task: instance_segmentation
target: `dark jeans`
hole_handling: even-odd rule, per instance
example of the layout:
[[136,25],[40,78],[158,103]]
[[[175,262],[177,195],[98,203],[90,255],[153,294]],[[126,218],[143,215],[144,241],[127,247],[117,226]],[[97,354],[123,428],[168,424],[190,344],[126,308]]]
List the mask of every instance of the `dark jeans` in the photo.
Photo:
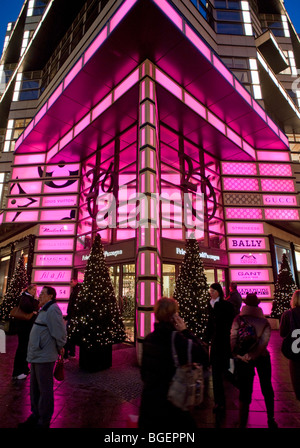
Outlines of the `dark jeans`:
[[31,363],[30,387],[31,409],[32,414],[40,427],[48,428],[54,411],[54,402],[53,379],[53,373],[55,362],[51,362],[47,363]]
[[274,418],[274,393],[271,381],[271,368],[270,355],[258,357],[255,361],[252,361],[248,363],[238,360],[236,366],[237,370],[238,384],[240,392],[239,401],[249,405],[251,401],[253,389],[253,382],[255,374],[255,367],[259,378],[261,390],[264,397],[268,418],[270,419]]
[[26,360],[29,337],[31,329],[31,325],[26,328],[20,329],[18,332],[18,345],[15,356],[14,363],[13,372],[13,376],[17,376],[21,374],[25,374],[27,375],[29,371],[28,364]]

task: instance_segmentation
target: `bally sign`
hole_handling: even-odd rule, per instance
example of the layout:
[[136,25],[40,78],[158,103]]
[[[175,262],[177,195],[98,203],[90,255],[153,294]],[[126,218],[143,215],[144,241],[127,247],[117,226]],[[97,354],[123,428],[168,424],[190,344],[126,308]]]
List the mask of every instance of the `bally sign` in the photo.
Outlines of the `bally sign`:
[[267,248],[266,247],[266,243],[265,238],[228,238],[228,243],[229,249],[246,249],[244,248],[251,249],[259,250]]
[[269,281],[269,273],[268,269],[258,269],[254,270],[250,269],[231,269],[231,280],[235,282],[248,281]]

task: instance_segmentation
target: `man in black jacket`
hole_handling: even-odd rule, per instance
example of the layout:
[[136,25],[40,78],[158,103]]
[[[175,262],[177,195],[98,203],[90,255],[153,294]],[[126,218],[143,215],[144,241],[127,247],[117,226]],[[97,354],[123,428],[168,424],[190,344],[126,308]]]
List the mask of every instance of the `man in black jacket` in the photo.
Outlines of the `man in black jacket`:
[[36,296],[37,286],[31,283],[27,288],[21,295],[19,301],[19,306],[23,312],[30,314],[34,313],[33,317],[29,320],[22,320],[17,321],[17,325],[18,345],[15,356],[14,362],[13,375],[12,375],[14,379],[25,379],[29,373],[29,369],[28,364],[26,359],[27,355],[27,350],[30,332],[38,310],[39,308],[39,302]]
[[[67,322],[67,331],[68,333],[68,328],[70,324],[70,321],[72,317],[73,316],[75,303],[80,290],[80,284],[79,284],[77,279],[76,278],[72,278],[70,283],[71,289],[72,287],[71,293],[69,299],[67,310],[67,314],[64,318]],[[67,343],[65,347],[64,359],[67,360],[69,356],[71,357],[75,357],[75,345],[71,342],[69,338],[68,339]]]

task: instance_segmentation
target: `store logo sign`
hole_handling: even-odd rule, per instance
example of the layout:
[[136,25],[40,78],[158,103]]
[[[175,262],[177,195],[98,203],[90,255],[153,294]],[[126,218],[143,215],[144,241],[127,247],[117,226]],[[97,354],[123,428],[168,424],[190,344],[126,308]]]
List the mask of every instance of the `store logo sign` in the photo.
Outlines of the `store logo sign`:
[[228,242],[230,250],[231,249],[241,249],[245,248],[254,249],[265,249],[266,245],[265,244],[265,239],[263,238],[228,238]]
[[227,232],[230,234],[263,234],[264,230],[263,223],[238,223],[231,222],[227,223]]
[[269,205],[288,206],[295,206],[297,205],[297,201],[296,196],[291,196],[285,195],[287,196],[281,195],[263,195],[263,201],[264,205]]
[[252,293],[256,294],[259,298],[270,298],[271,296],[271,290],[270,286],[266,285],[261,286],[259,285],[238,285],[238,290],[242,297],[244,298],[248,295],[246,294]]
[[[200,252],[199,255],[202,258],[210,259],[214,261],[220,260],[220,256],[211,254],[209,254],[206,252]],[[176,247],[176,254],[178,255],[182,255],[184,256],[186,252],[184,249]]]
[[229,256],[230,260],[230,264],[239,265],[266,265],[268,264],[267,255],[263,253],[264,254],[256,253],[230,253]]
[[269,273],[268,269],[253,270],[249,269],[245,270],[241,269],[231,269],[231,277],[232,281],[237,281],[235,282],[244,281],[269,281]]

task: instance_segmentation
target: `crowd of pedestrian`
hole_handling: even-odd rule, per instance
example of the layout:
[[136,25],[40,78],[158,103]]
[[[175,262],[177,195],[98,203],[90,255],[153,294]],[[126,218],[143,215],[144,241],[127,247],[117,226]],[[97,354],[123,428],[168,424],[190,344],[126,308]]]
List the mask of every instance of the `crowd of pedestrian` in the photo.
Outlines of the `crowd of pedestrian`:
[[[164,297],[157,301],[154,307],[155,319],[154,331],[147,335],[143,342],[141,366],[141,377],[144,385],[141,400],[138,427],[144,430],[160,429],[163,421],[164,428],[194,430],[197,426],[190,411],[180,409],[168,400],[168,390],[176,369],[172,347],[172,336],[175,331],[174,346],[179,365],[188,364],[188,346],[190,340],[192,362],[201,364],[206,372],[211,369],[213,387],[214,405],[213,411],[219,419],[226,414],[226,399],[224,385],[232,361],[234,366],[234,374],[239,392],[239,428],[246,428],[252,395],[255,372],[257,372],[265,402],[269,428],[273,429],[278,427],[274,417],[274,391],[272,386],[271,359],[267,348],[271,333],[271,326],[259,306],[260,302],[256,294],[247,294],[244,305],[235,283],[230,284],[230,295],[225,299],[222,286],[218,283],[212,283],[209,288],[208,319],[205,335],[200,339],[188,330],[186,324],[180,316],[178,304],[173,298]],[[30,314],[30,319],[19,321],[17,326],[18,344],[15,356],[12,377],[18,380],[24,379],[30,374],[30,388],[31,414],[26,421],[18,425],[49,428],[54,409],[53,372],[58,356],[64,356],[65,360],[75,355],[75,347],[67,337],[69,325],[80,286],[75,278],[71,282],[72,290],[65,318],[56,302],[56,289],[47,285],[43,287],[38,298],[36,297],[37,285],[31,285],[20,295],[19,306],[24,312]],[[300,329],[300,289],[294,293],[291,302],[291,308],[282,315],[280,326],[280,336],[285,337],[295,328]],[[300,400],[300,360],[290,360],[289,364],[291,380],[294,388],[296,399]]]

